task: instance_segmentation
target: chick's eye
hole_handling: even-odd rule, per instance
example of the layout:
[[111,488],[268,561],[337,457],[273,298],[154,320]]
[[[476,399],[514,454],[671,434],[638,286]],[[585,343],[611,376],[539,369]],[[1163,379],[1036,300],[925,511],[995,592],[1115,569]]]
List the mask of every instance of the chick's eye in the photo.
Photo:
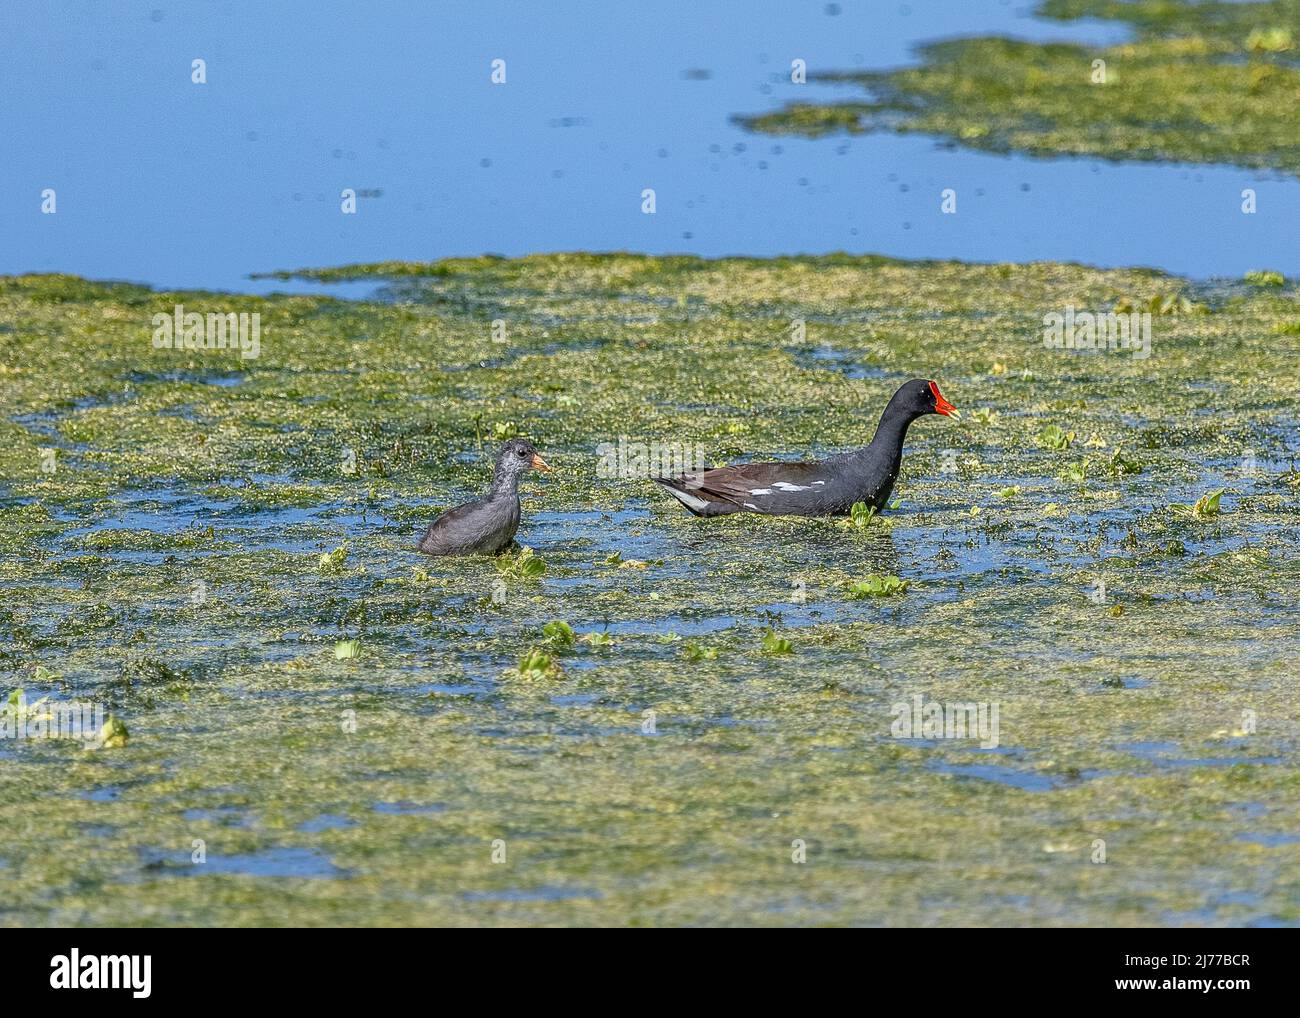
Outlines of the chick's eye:
[[527,456],[527,450],[521,448],[516,451],[519,457],[523,458]]

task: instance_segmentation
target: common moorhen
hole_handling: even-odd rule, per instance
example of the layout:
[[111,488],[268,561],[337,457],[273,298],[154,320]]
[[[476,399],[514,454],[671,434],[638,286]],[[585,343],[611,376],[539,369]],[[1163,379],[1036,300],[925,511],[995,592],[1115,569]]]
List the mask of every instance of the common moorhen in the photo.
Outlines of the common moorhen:
[[496,460],[491,487],[486,496],[447,511],[435,519],[418,545],[419,550],[430,555],[455,555],[496,554],[510,546],[520,523],[521,511],[518,488],[522,474],[532,467],[546,472],[551,469],[528,440],[514,439],[505,443]]
[[956,409],[942,396],[935,381],[913,379],[900,386],[887,405],[871,443],[862,449],[816,462],[779,462],[736,465],[655,479],[695,515],[707,517],[749,511],[763,514],[816,517],[847,514],[857,501],[880,510],[887,503],[900,468],[903,443],[910,423],[925,414],[956,415]]

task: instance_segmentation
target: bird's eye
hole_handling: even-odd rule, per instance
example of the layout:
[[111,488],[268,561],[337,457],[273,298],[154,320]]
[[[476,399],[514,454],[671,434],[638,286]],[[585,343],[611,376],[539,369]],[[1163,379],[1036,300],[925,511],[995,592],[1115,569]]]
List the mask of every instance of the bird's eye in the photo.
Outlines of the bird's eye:
[[522,448],[517,449],[517,454],[522,458],[527,457],[527,451]]

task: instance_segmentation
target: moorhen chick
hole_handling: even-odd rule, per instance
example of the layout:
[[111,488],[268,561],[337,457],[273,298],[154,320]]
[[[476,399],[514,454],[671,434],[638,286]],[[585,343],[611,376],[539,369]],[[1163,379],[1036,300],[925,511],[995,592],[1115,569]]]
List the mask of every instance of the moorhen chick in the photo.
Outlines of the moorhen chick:
[[418,550],[431,555],[453,555],[496,554],[510,546],[520,523],[521,511],[518,488],[521,477],[530,467],[547,472],[551,469],[528,440],[514,439],[505,443],[496,460],[491,487],[486,496],[449,510],[435,519],[418,545]]
[[847,514],[858,501],[879,510],[886,505],[899,472],[904,438],[911,422],[927,414],[956,415],[956,409],[941,394],[935,381],[914,379],[902,384],[889,401],[871,443],[862,449],[816,462],[778,462],[743,464],[655,479],[695,515],[707,517],[742,512],[813,517]]

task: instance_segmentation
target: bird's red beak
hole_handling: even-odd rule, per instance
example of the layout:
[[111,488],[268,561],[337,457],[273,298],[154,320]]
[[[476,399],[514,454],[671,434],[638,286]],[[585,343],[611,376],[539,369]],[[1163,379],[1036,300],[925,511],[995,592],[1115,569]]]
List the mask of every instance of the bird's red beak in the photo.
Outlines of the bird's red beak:
[[957,409],[942,396],[935,382],[930,381],[929,385],[935,400],[935,412],[942,415],[949,416],[954,418],[959,416]]
[[536,469],[541,471],[550,472],[551,470],[550,466],[537,454],[535,452],[531,460],[531,466]]

